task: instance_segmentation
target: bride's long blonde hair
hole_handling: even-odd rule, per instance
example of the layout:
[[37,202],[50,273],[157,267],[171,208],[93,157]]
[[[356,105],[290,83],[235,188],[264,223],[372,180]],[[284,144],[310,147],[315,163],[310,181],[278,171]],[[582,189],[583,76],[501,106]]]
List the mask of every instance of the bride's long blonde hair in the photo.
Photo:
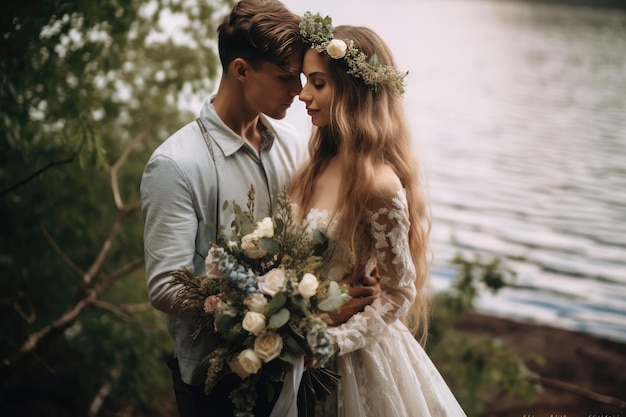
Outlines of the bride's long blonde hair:
[[[374,90],[364,84],[362,80],[346,73],[347,69],[343,60],[330,59],[329,55],[321,54],[328,67],[330,80],[334,91],[331,107],[331,122],[326,126],[313,129],[309,144],[310,163],[305,165],[296,175],[291,187],[291,194],[303,217],[311,208],[311,198],[316,180],[331,158],[337,157],[343,174],[338,197],[340,204],[334,214],[341,217],[336,235],[348,237],[353,253],[357,253],[355,238],[365,216],[366,203],[373,199],[383,197],[385,190],[375,190],[376,170],[385,165],[391,167],[405,188],[409,207],[409,244],[417,275],[415,282],[417,297],[412,307],[408,322],[410,330],[419,333],[419,339],[424,342],[428,332],[428,318],[429,306],[426,288],[430,253],[428,245],[428,237],[430,230],[430,216],[420,182],[418,166],[413,154],[410,135],[403,108],[402,99],[393,88],[387,85],[380,85]],[[392,56],[388,48],[376,33],[365,27],[339,26],[334,29],[334,38],[352,40],[357,48],[369,57],[376,55],[380,64],[395,65]]]

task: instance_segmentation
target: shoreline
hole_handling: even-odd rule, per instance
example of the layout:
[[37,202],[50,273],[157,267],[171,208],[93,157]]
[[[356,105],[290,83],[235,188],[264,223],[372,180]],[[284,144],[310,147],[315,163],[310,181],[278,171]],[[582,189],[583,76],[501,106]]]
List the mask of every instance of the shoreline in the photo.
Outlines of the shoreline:
[[[509,349],[520,357],[529,369],[541,377],[544,390],[530,405],[520,398],[497,398],[486,405],[481,417],[520,417],[524,416],[545,417],[557,416],[578,417],[587,417],[595,415],[618,417],[626,413],[626,396],[623,391],[626,386],[626,370],[623,366],[626,361],[626,343],[603,338],[592,334],[558,328],[542,324],[522,322],[511,319],[477,313],[469,313],[455,327],[464,333],[486,336],[500,339]],[[533,355],[541,355],[545,360],[544,365],[538,365],[531,360]]]
[[529,3],[542,4],[551,4],[586,7],[592,8],[607,9],[613,9],[626,10],[626,0],[554,0],[499,0],[502,1],[512,1]]

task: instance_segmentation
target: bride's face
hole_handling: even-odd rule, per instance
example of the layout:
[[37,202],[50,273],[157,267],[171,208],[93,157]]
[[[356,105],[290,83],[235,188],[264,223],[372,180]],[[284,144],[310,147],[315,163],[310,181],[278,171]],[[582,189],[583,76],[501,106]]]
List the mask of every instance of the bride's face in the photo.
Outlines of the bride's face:
[[330,124],[330,111],[333,94],[333,89],[326,64],[315,50],[310,49],[304,54],[303,67],[303,71],[306,81],[299,95],[299,99],[305,103],[307,111],[312,120],[312,124],[318,127],[324,126]]

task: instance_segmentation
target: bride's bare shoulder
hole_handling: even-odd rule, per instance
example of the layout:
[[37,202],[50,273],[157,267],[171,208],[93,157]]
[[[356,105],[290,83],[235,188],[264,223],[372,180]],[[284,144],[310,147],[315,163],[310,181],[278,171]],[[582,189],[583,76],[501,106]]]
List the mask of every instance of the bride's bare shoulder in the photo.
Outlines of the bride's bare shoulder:
[[390,193],[393,194],[402,189],[403,186],[399,178],[391,166],[387,165],[382,165],[377,167],[375,172],[374,189],[377,193],[384,194]]

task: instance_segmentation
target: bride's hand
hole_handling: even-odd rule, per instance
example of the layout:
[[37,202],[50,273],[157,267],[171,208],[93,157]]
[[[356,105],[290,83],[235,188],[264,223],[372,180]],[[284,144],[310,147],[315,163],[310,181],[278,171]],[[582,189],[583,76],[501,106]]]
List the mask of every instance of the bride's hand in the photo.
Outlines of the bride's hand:
[[355,271],[338,282],[339,286],[348,286],[348,293],[351,298],[342,306],[338,312],[334,313],[328,313],[333,325],[336,326],[345,322],[355,314],[362,311],[366,306],[371,304],[374,300],[380,296],[380,291],[379,276],[377,268],[375,268],[369,276],[361,276],[359,271]]

